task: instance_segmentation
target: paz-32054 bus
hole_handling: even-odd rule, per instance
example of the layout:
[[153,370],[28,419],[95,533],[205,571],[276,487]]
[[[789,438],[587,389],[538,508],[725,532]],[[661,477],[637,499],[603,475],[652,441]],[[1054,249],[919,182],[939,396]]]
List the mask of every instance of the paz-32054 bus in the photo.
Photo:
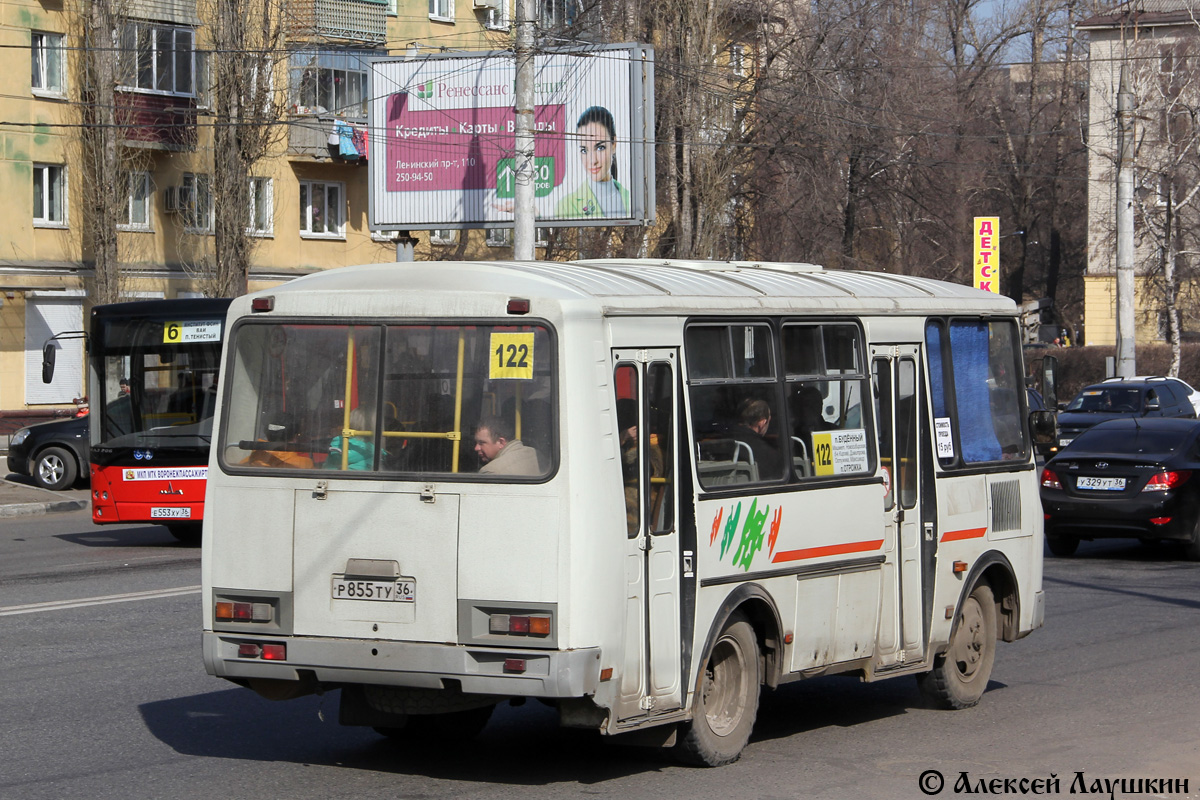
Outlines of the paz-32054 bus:
[[762,688],[822,674],[851,673],[870,681],[907,674],[948,708],[973,706],[988,686],[997,640],[1015,641],[1043,624],[1042,519],[1028,430],[1016,309],[1010,300],[946,282],[798,265],[597,260],[593,262],[388,264],[332,270],[234,301],[231,310],[203,541],[204,657],[207,671],[277,699],[340,688],[341,721],[395,736],[468,735],[481,729],[496,702],[532,696],[556,705],[562,724],[674,745],[685,760],[716,766],[736,759],[750,736]]

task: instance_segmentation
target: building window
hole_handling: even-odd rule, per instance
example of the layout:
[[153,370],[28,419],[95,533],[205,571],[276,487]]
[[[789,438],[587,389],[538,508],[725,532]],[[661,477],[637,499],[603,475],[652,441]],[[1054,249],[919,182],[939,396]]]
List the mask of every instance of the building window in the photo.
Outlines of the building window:
[[65,178],[65,167],[60,165],[35,164],[33,168],[33,220],[35,224],[63,227],[66,225]]
[[61,96],[65,94],[65,61],[64,38],[62,34],[39,32],[31,32],[31,86],[35,94],[43,93]]
[[535,231],[535,247],[547,247],[554,233],[555,228],[547,227],[537,227]]
[[387,0],[387,11],[388,15],[393,16],[398,16],[398,0]]
[[150,175],[145,172],[131,172],[126,174],[127,193],[125,213],[124,218],[117,224],[120,229],[146,231],[150,230],[150,202],[152,194]]
[[509,0],[497,0],[496,6],[488,9],[485,18],[485,27],[495,30],[508,30],[510,26],[510,19]]
[[344,188],[342,183],[331,183],[301,181],[300,186],[300,231],[303,236],[338,238],[344,237]]
[[273,184],[271,178],[251,177],[249,183],[249,223],[247,231],[250,235],[261,236],[270,236],[273,232]]
[[459,231],[454,229],[439,229],[430,231],[430,240],[432,244],[439,245],[452,245],[457,244],[459,237]]
[[492,228],[487,230],[485,240],[488,247],[511,247],[513,244],[513,229],[509,228]]
[[165,26],[142,22],[132,22],[124,25],[121,34],[122,63],[120,69],[124,88],[191,96],[195,93],[195,65],[194,32],[189,28]]
[[180,211],[186,228],[192,233],[207,233],[212,231],[213,227],[211,184],[210,176],[203,174],[184,173],[180,189]]
[[433,19],[454,22],[454,0],[429,0],[429,16]]
[[566,27],[574,24],[576,15],[576,0],[538,0],[538,26],[543,29],[549,29]]
[[739,44],[731,44],[729,48],[729,61],[732,74],[738,77],[743,77],[746,75],[745,60],[745,48]]
[[306,52],[294,55],[292,60],[293,112],[300,114],[331,114],[339,116],[361,118],[367,115],[367,59],[379,53]]

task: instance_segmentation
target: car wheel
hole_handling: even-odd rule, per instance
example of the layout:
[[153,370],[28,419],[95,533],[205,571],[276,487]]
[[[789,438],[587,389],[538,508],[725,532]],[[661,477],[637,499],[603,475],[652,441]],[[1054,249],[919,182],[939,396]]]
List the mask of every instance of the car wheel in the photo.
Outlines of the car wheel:
[[721,766],[735,761],[747,743],[756,718],[760,685],[759,653],[755,633],[749,622],[737,613],[725,625],[700,673],[693,701],[692,720],[676,746],[676,754],[684,762],[704,766]]
[[49,447],[39,453],[35,460],[32,475],[36,483],[44,488],[54,490],[60,490],[68,488],[74,483],[77,475],[77,468],[74,457],[69,451],[58,447]]
[[1049,549],[1052,554],[1058,557],[1070,557],[1076,552],[1079,542],[1078,538],[1070,537],[1047,537],[1046,542]]
[[1193,527],[1191,539],[1184,544],[1184,555],[1188,560],[1195,561],[1200,561],[1200,516],[1199,514]]
[[976,705],[986,689],[993,666],[997,639],[996,605],[990,586],[981,583],[974,588],[961,607],[946,652],[936,657],[933,670],[917,676],[919,687],[925,695],[944,708],[963,709]]

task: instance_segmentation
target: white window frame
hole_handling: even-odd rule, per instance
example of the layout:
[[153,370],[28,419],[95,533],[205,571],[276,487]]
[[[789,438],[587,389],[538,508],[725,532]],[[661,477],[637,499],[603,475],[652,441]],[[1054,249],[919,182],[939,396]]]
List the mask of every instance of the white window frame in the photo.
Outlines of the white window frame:
[[432,20],[453,23],[455,20],[455,4],[454,0],[429,0],[429,18]]
[[509,30],[511,24],[509,0],[498,0],[496,6],[487,10],[484,23],[485,28],[492,30],[505,31]]
[[387,0],[387,14],[390,16],[398,16],[398,0]]
[[[291,93],[289,97],[293,113],[300,115],[325,115],[364,120],[367,116],[367,103],[369,91],[369,67],[366,59],[373,56],[359,51],[326,51],[303,51],[292,55],[290,67]],[[351,75],[358,77],[358,103],[351,102],[350,91]],[[339,80],[345,82],[343,104],[338,106],[337,85]],[[332,104],[326,107],[319,102],[324,98]],[[322,97],[321,85],[325,85],[325,98]]]
[[[249,217],[247,229],[247,234],[256,237],[269,238],[273,236],[274,205],[273,200],[273,179],[264,177],[249,177]],[[256,227],[260,201],[265,207],[265,227]],[[255,187],[262,187],[261,196]]]
[[[68,227],[67,175],[66,166],[61,164],[35,163],[33,167],[33,227],[62,228]],[[37,195],[40,186],[41,192],[41,201],[39,205]],[[53,187],[57,192],[51,193]]]
[[[41,31],[31,31],[31,90],[34,95],[56,97],[66,97],[66,64],[65,38],[64,34]],[[57,72],[57,84],[53,84],[52,73]]]
[[486,245],[490,247],[513,247],[513,228],[491,228],[486,230],[485,239]]
[[[116,226],[118,230],[146,232],[152,231],[152,219],[151,212],[153,196],[153,186],[150,174],[144,171],[134,171],[126,173],[127,187],[125,216],[123,221]],[[144,221],[140,222],[134,220],[134,212],[140,204]],[[137,191],[139,182],[143,193],[139,201]]]
[[460,231],[456,229],[434,229],[429,231],[430,240],[431,244],[438,245],[456,245],[459,241]]
[[186,232],[196,234],[212,234],[214,230],[214,219],[211,178],[208,174],[184,173],[179,187],[180,199],[180,212]]
[[543,227],[539,226],[535,228],[535,239],[534,246],[544,248],[549,246],[549,240],[554,231],[554,227]]
[[[128,62],[123,65],[125,73],[122,77],[126,82],[118,86],[121,90],[173,96],[196,97],[197,84],[196,31],[190,27],[159,24],[137,21],[127,22],[120,34],[121,51],[128,51]],[[140,65],[142,52],[139,46],[142,31],[148,31],[149,59],[150,74],[148,86],[140,85],[141,75]],[[188,85],[181,90],[178,70],[183,34],[187,37],[185,63],[188,70]],[[164,62],[168,60],[171,71],[171,89],[159,88],[160,69]],[[168,55],[160,55],[160,37],[170,33],[170,51]]]
[[747,73],[746,66],[746,48],[741,44],[737,43],[729,44],[729,61],[732,74],[737,77],[745,77]]
[[[328,181],[300,181],[301,200],[299,207],[302,217],[300,227],[301,239],[345,239],[346,213],[346,204],[347,200],[344,182]],[[336,187],[339,198],[333,207],[336,211],[336,231],[313,231],[313,206],[312,199],[315,191],[322,192],[323,206],[327,215],[330,211],[329,192],[330,187]]]

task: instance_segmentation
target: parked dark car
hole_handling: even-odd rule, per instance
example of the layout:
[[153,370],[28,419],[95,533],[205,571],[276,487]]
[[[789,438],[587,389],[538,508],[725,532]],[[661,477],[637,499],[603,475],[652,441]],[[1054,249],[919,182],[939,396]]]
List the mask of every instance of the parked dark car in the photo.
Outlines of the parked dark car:
[[1056,453],[1066,447],[1084,431],[1101,422],[1121,418],[1156,418],[1161,417],[1196,418],[1196,411],[1190,400],[1190,393],[1183,383],[1170,378],[1150,377],[1148,378],[1112,379],[1085,387],[1058,415]]
[[15,432],[10,440],[7,462],[9,472],[31,477],[41,487],[56,490],[70,488],[81,475],[87,475],[89,460],[88,418],[86,415],[37,424],[22,428]]
[[1040,492],[1045,519],[1045,536],[1050,551],[1057,556],[1071,556],[1081,539],[1136,537],[1144,541],[1161,540],[1183,543],[1187,558],[1200,561],[1200,420],[1175,418],[1125,419],[1106,420],[1083,433],[1065,450],[1049,461],[1041,473]]

